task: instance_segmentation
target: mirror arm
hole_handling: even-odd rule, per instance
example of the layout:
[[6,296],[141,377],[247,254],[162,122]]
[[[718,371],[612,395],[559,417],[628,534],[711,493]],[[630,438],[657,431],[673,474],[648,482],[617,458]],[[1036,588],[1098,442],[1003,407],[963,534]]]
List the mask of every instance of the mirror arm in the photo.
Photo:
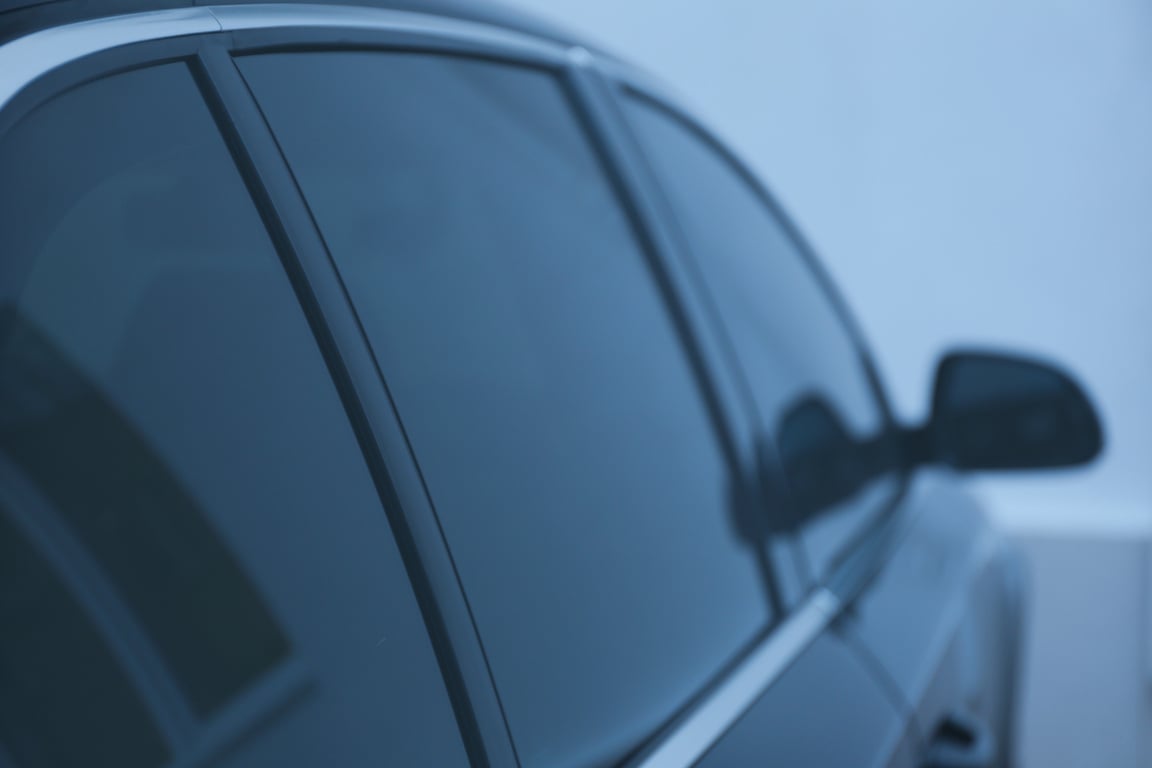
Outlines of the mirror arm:
[[905,467],[912,468],[936,463],[938,459],[931,422],[914,427],[906,427],[901,430],[901,452]]

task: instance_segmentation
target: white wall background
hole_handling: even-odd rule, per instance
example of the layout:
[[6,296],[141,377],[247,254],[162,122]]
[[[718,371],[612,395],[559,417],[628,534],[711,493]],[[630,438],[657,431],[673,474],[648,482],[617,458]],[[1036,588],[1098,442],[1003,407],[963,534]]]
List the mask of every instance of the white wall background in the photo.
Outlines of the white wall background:
[[1058,359],[1081,375],[1103,412],[1108,443],[1105,459],[1087,471],[983,480],[980,485],[1000,523],[1019,536],[1033,568],[1034,598],[1028,637],[1020,744],[1024,768],[1136,768],[1152,766],[1152,625],[1148,538],[1152,535],[1152,112],[1152,0],[709,0],[520,0],[520,4],[561,22],[669,80],[772,187],[813,241],[867,331],[901,415],[910,420],[924,418],[933,363],[945,346],[968,342],[1028,350]]
[[1145,0],[908,0],[767,2],[763,0],[520,0],[521,5],[567,25],[670,81],[772,186],[814,242],[869,334],[900,413],[911,419],[923,417],[934,359],[948,344],[973,342],[1034,351],[1066,363],[1086,382],[1103,410],[1109,443],[1106,459],[1089,471],[981,483],[1006,526],[1028,530],[1073,529],[1138,535],[1152,530],[1152,343],[1152,69],[1152,2]]

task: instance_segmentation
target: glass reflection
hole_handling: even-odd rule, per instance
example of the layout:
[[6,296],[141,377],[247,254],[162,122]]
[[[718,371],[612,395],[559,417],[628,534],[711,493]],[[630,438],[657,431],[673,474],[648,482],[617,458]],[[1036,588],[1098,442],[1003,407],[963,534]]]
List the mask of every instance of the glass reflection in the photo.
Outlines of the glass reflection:
[[[43,508],[19,512],[47,517],[83,548],[155,647],[193,710],[203,717],[217,710],[288,656],[289,643],[233,555],[204,516],[200,506],[142,434],[109,399],[37,326],[10,305],[0,308],[0,456],[43,501]],[[137,697],[85,614],[100,608],[81,605],[11,523],[0,516],[0,567],[4,568],[2,604],[5,632],[0,634],[0,736],[21,766],[79,765],[51,733],[66,733],[75,745],[87,741],[79,736],[96,728],[107,737],[99,741],[118,756],[113,760],[85,764],[158,765],[166,752]],[[29,670],[41,670],[42,686],[28,680]],[[59,646],[84,647],[80,656]]]
[[785,525],[790,528],[800,528],[861,495],[874,481],[895,469],[898,463],[897,444],[887,431],[863,439],[854,437],[831,402],[819,393],[811,392],[799,398],[783,412],[778,422],[776,440],[781,467],[787,482],[790,506]]

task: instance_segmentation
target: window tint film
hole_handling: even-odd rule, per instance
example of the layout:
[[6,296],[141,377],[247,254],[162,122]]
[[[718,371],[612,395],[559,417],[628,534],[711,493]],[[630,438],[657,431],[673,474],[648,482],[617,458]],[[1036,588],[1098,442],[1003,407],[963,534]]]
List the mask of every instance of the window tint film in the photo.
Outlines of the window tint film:
[[[0,508],[0,706],[0,742],[14,765],[23,768],[85,768],[96,765],[148,768],[166,763],[168,752],[164,740],[121,665],[80,604],[49,565],[12,522],[10,509]],[[9,765],[3,755],[0,751],[0,764]]]
[[[422,749],[449,765],[462,757],[435,663],[384,515],[337,394],[270,239],[186,66],[171,64],[110,77],[78,87],[39,107],[0,140],[0,483],[30,491],[0,508],[0,547],[23,558],[3,565],[32,573],[23,586],[6,569],[2,593],[15,612],[38,591],[50,598],[28,627],[0,633],[0,658],[13,675],[49,668],[76,674],[34,692],[0,679],[0,736],[22,767],[59,764],[26,759],[30,741],[47,750],[45,739],[83,745],[101,720],[88,719],[89,682],[107,679],[107,707],[126,701],[101,737],[127,756],[88,765],[159,765],[162,758],[135,695],[186,724],[169,734],[172,752],[205,748],[224,731],[261,737],[232,755],[242,765],[405,763]],[[32,527],[31,543],[18,537],[7,518],[15,515]],[[129,685],[104,646],[132,663]],[[85,645],[84,656],[69,656],[59,637]],[[47,565],[36,552],[57,553]]]
[[825,576],[839,554],[894,491],[894,452],[858,348],[805,257],[773,211],[725,157],[680,120],[644,101],[629,97],[626,110],[670,202],[675,218],[695,257],[696,266],[721,315],[751,389],[765,433],[774,439],[791,494],[792,509],[777,511],[784,525],[801,528],[803,544],[816,575]]
[[771,619],[762,571],[733,523],[736,492],[688,360],[639,246],[558,82],[547,73],[479,61],[419,55],[346,52],[268,55],[242,60],[242,67],[296,174],[357,307],[408,432],[475,615],[521,758],[525,766],[609,765],[634,748],[699,691]]

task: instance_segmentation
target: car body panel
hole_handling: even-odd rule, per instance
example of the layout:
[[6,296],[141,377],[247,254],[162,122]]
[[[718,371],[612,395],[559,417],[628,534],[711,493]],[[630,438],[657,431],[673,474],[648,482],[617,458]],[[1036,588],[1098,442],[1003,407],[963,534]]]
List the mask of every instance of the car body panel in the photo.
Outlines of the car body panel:
[[913,768],[919,747],[914,734],[907,729],[903,710],[876,682],[869,667],[838,630],[822,633],[777,681],[697,764],[702,768],[741,768],[748,766],[859,766],[863,768]]
[[[940,472],[916,475],[894,511],[876,525],[860,548],[868,553],[858,575],[839,583],[805,583],[786,536],[773,541],[773,561],[788,575],[785,602],[792,612],[670,724],[628,762],[649,768],[698,764],[711,768],[756,764],[898,766],[918,765],[937,726],[953,712],[966,712],[989,723],[1009,744],[1022,592],[1019,564],[954,477]],[[86,55],[139,42],[236,30],[256,34],[265,28],[294,29],[328,43],[327,32],[355,29],[454,45],[516,60],[537,59],[561,70],[617,175],[624,176],[625,204],[640,208],[638,218],[660,219],[659,207],[644,204],[644,182],[634,179],[636,159],[613,118],[602,71],[625,71],[618,61],[587,50],[578,40],[500,11],[470,11],[455,3],[412,3],[404,1],[336,11],[309,4],[230,4],[218,10],[173,2],[171,9],[95,21],[100,14],[137,12],[158,5],[135,2],[33,4],[0,2],[0,42],[0,80],[0,109],[40,75]],[[270,191],[272,213],[303,262],[301,283],[309,286],[320,322],[334,337],[333,352],[347,368],[347,397],[358,403],[362,440],[406,516],[412,519],[399,542],[424,609],[460,720],[480,734],[465,734],[475,764],[517,765],[448,551],[442,545],[420,472],[347,299],[306,216],[306,208],[255,109],[236,78],[228,83],[228,53],[218,46],[215,53],[200,54],[208,78],[223,95],[225,112],[238,120],[237,143],[251,143],[252,176]],[[719,352],[706,357],[711,376],[731,389],[732,367]],[[737,426],[737,454],[749,461],[755,427]],[[688,312],[687,326],[717,346],[707,321]],[[664,260],[676,246],[666,231],[651,238]],[[728,419],[747,415],[729,392]],[[679,295],[680,306],[691,305],[691,297]]]
[[996,734],[1000,765],[1010,765],[1023,593],[1022,559],[991,526],[978,502],[953,475],[945,472],[923,472],[915,479],[897,514],[902,518],[900,536],[886,562],[865,590],[852,600],[844,622],[861,643],[863,653],[875,659],[879,672],[914,712],[914,728],[928,741],[952,715],[977,719]]

